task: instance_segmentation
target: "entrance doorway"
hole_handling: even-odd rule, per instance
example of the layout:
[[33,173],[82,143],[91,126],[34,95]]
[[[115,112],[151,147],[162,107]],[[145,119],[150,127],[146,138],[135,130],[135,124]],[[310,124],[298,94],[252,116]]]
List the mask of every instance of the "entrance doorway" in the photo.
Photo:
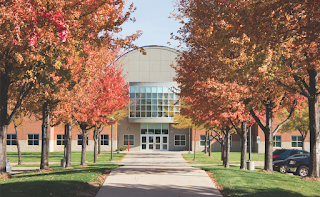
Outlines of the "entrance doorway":
[[169,124],[167,123],[141,123],[140,127],[141,131],[140,143],[141,145],[140,149],[144,151],[148,151],[147,150],[151,151],[155,150],[156,151],[167,151],[169,148]]
[[152,135],[148,134],[150,135],[141,135],[141,150],[150,151],[154,150],[159,151],[167,151],[168,149],[168,135]]

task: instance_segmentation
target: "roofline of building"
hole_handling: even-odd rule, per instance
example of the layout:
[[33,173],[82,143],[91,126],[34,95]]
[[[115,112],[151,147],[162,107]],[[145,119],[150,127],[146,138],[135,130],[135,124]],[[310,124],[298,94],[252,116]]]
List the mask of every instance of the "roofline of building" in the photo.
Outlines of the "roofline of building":
[[[147,48],[152,47],[161,47],[170,49],[174,51],[178,54],[180,53],[179,50],[169,47],[165,46],[157,45],[145,45],[147,46],[138,47],[140,48],[144,48],[149,47]],[[117,61],[122,57],[129,53],[134,51],[138,49],[132,49],[128,51],[119,56],[115,61]]]

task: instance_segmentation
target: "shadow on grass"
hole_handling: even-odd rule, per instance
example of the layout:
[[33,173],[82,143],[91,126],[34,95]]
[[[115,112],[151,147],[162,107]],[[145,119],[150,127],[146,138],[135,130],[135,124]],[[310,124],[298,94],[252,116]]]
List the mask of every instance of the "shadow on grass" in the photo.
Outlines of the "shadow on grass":
[[3,197],[30,197],[30,196],[34,197],[57,196],[61,197],[68,196],[94,196],[99,189],[92,186],[87,183],[79,181],[56,181],[34,181],[18,182],[12,183],[2,184],[0,188],[0,196]]
[[39,177],[49,175],[62,175],[79,174],[89,172],[98,172],[103,174],[106,171],[111,170],[120,166],[116,165],[112,165],[112,164],[105,165],[107,164],[95,164],[92,166],[88,165],[88,167],[79,167],[73,166],[73,169],[66,169],[61,167],[51,166],[50,168],[56,170],[54,171],[38,172],[38,170],[28,171],[20,173],[14,174],[11,175],[15,178],[24,178]]

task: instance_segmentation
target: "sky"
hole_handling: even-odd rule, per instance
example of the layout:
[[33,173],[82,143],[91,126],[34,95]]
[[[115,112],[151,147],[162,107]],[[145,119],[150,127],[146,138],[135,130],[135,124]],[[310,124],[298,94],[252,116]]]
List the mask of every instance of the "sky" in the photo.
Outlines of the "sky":
[[[132,21],[127,22],[122,25],[123,30],[121,34],[122,36],[126,36],[134,33],[138,30],[140,30],[144,33],[133,43],[140,47],[142,46],[153,45],[165,46],[176,49],[180,42],[170,39],[170,33],[176,34],[180,26],[179,22],[174,20],[173,18],[168,18],[173,10],[174,9],[172,0],[127,0],[126,6],[129,6],[133,2],[137,9],[131,16],[137,20],[133,23]],[[170,41],[171,45],[168,44]]]

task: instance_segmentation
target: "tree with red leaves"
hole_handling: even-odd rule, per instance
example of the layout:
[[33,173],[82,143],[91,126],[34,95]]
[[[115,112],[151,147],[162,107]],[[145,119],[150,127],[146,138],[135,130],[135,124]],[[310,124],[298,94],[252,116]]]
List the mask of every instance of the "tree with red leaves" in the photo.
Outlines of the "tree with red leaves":
[[[113,50],[119,47],[133,47],[131,41],[138,37],[140,33],[129,36],[123,39],[114,37],[113,34],[121,31],[121,24],[128,20],[133,9],[133,5],[131,5],[128,12],[124,13],[124,7],[125,1],[84,0],[83,1],[73,0],[48,0],[44,1],[36,0],[16,0],[12,1],[0,1],[0,8],[1,15],[0,20],[0,36],[1,40],[0,55],[1,59],[0,84],[0,173],[5,175],[6,163],[6,139],[7,127],[12,121],[19,110],[23,101],[33,88],[45,87],[52,85],[56,77],[68,80],[68,73],[77,66],[69,62],[77,57],[82,57],[86,58],[88,55],[85,49],[88,45],[93,48],[106,47]],[[15,96],[12,113],[8,114],[7,105],[9,96]],[[46,127],[46,133],[49,133],[49,127]],[[81,69],[85,72],[85,67]],[[49,105],[47,109],[51,109]]]

